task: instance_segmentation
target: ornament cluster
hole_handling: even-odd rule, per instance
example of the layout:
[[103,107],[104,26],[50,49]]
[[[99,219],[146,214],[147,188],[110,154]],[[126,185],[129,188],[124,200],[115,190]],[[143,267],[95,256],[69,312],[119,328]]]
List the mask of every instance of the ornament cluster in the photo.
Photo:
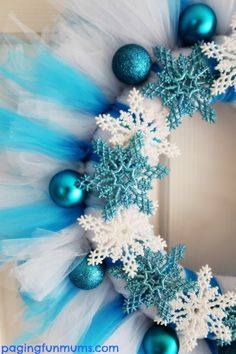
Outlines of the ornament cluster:
[[[211,335],[221,345],[227,345],[236,339],[236,322],[235,317],[236,293],[230,292],[222,294],[219,287],[212,284],[212,271],[208,266],[202,267],[194,280],[190,279],[180,263],[185,254],[185,246],[179,245],[166,252],[166,243],[160,236],[155,234],[149,219],[156,211],[158,205],[157,201],[151,199],[149,193],[155,180],[165,178],[169,172],[168,167],[160,163],[161,155],[170,158],[179,156],[180,152],[179,148],[167,140],[171,130],[177,128],[182,122],[183,117],[192,115],[198,110],[204,120],[210,123],[215,122],[215,112],[211,105],[215,95],[225,93],[227,89],[236,88],[236,62],[235,43],[236,17],[232,24],[233,33],[220,45],[213,42],[195,44],[189,56],[181,54],[176,59],[167,48],[158,47],[154,49],[155,62],[146,49],[136,44],[123,45],[113,56],[112,67],[115,76],[122,82],[129,85],[143,84],[138,91],[136,88],[131,89],[127,100],[128,106],[115,118],[109,113],[100,114],[96,119],[98,130],[107,133],[108,139],[95,139],[93,143],[93,152],[96,157],[92,168],[82,175],[70,170],[61,172],[54,176],[50,183],[49,191],[54,202],[63,207],[74,207],[85,202],[87,195],[95,195],[101,202],[95,214],[91,210],[78,219],[78,223],[86,232],[91,244],[91,251],[86,258],[77,264],[69,276],[74,285],[81,289],[90,290],[102,283],[106,271],[112,277],[123,280],[128,294],[124,301],[123,309],[128,314],[143,308],[154,309],[156,324],[147,333],[142,342],[146,353],[154,353],[156,343],[162,343],[163,349],[172,346],[172,354],[178,353],[179,343],[176,333],[181,336],[183,349],[186,353],[193,350],[197,344],[197,340]],[[195,4],[185,9],[180,17],[179,32],[181,41],[185,44],[194,44],[200,40],[209,41],[216,31],[216,17],[212,9],[203,4]],[[150,100],[159,100],[163,106],[159,110],[148,104]],[[215,74],[210,68],[208,58],[216,59]],[[175,331],[168,326],[175,324]]]

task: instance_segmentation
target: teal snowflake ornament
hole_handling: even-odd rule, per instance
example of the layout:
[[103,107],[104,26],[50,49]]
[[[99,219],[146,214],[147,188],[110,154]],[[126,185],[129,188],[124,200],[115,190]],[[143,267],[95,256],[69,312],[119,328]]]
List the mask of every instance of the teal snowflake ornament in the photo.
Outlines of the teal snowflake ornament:
[[211,123],[215,121],[216,115],[215,111],[211,106],[211,87],[213,83],[213,76],[206,62],[199,46],[195,45],[192,50],[191,54],[187,57],[182,54],[181,53],[177,59],[172,56],[171,51],[163,47],[155,48],[154,53],[156,57],[158,66],[160,67],[160,72],[157,73],[158,78],[156,82],[151,82],[144,86],[141,92],[146,97],[152,99],[155,97],[160,97],[162,101],[162,105],[169,107],[168,124],[170,129],[174,129],[180,125],[184,116],[191,116],[198,111],[204,120]]
[[236,306],[232,307],[230,307],[225,310],[226,316],[222,321],[224,325],[228,327],[231,331],[231,340],[227,342],[221,341],[219,345],[224,346],[231,343],[232,342],[236,341]]
[[103,218],[107,221],[111,221],[116,214],[120,207],[127,208],[132,205],[136,205],[140,211],[148,215],[153,213],[155,209],[152,201],[148,198],[147,193],[152,187],[152,183],[154,179],[161,179],[167,175],[169,171],[168,168],[160,164],[151,167],[148,162],[148,157],[142,155],[141,151],[144,144],[144,138],[142,132],[137,132],[130,140],[128,147],[117,146],[116,148],[111,148],[108,143],[100,139],[94,141],[93,145],[94,151],[99,156],[99,161],[94,167],[94,173],[90,175],[85,175],[78,179],[76,186],[87,191],[93,191],[98,193],[98,197],[103,199],[105,203],[103,213]]
[[170,322],[172,310],[171,301],[176,298],[178,292],[182,291],[187,294],[192,291],[196,290],[196,282],[187,280],[183,276],[183,268],[177,263],[184,257],[185,251],[185,245],[178,245],[170,250],[169,253],[157,252],[155,253],[147,248],[144,256],[139,256],[136,261],[138,265],[137,275],[133,278],[128,277],[126,273],[122,270],[122,266],[111,268],[110,272],[116,277],[121,279],[125,279],[127,283],[125,287],[129,293],[129,297],[124,302],[124,311],[128,314],[138,310],[139,306],[144,305],[148,308],[156,307],[158,316],[160,319],[159,323],[166,324]]

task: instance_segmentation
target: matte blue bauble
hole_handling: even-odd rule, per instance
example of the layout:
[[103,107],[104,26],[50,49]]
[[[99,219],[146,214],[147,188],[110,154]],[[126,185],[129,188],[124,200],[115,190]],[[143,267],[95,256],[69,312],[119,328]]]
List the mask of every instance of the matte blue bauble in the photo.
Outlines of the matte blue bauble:
[[179,351],[179,341],[176,333],[172,328],[164,326],[157,325],[153,325],[147,332],[145,335],[142,343],[145,354],[177,354]]
[[100,265],[88,265],[87,258],[84,258],[69,275],[69,277],[72,283],[77,287],[84,290],[90,290],[95,288],[101,284],[103,280],[105,275],[105,271],[103,265],[99,264]]
[[120,81],[124,83],[129,85],[133,85],[138,84],[144,81],[148,76],[150,72],[152,64],[151,58],[148,52],[142,47],[136,44],[128,44],[123,46],[114,54],[112,62],[112,68],[115,75]]
[[181,13],[179,21],[179,35],[182,42],[186,45],[192,45],[200,41],[206,41],[210,40],[212,36],[214,36],[216,31],[217,19],[215,13],[212,8],[202,3],[198,3],[189,6]]
[[85,193],[84,191],[76,187],[75,184],[80,176],[80,174],[75,171],[71,170],[65,170],[58,173],[54,176],[50,182],[49,187],[49,192],[52,199],[56,204],[62,207],[66,208],[73,207],[77,205],[82,203],[84,199]]

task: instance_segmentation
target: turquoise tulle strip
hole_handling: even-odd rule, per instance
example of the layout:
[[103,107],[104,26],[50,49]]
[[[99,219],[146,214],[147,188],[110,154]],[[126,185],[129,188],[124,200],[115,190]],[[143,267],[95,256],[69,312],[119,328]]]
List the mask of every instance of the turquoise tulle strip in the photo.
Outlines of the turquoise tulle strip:
[[6,109],[0,108],[0,148],[11,149],[19,151],[25,151],[43,154],[57,159],[69,161],[77,161],[82,159],[91,151],[91,146],[88,142],[79,140],[74,136],[64,130],[47,126],[46,123],[42,124],[35,121],[34,122],[25,117],[19,115]]
[[[44,236],[43,229],[49,231],[58,231],[70,225],[75,222],[77,218],[83,214],[85,206],[80,206],[67,209],[58,206],[49,200],[46,202],[36,202],[35,204],[23,205],[15,207],[0,209],[0,239],[13,238],[13,239],[30,237],[34,237],[36,229],[42,229],[42,236]],[[37,232],[37,237],[40,235]]]
[[15,82],[26,90],[40,97],[58,104],[70,109],[96,115],[106,110],[108,103],[107,99],[93,81],[77,70],[66,63],[60,58],[55,56],[46,46],[38,42],[31,44],[31,54],[20,41],[20,49],[16,46],[9,48],[7,57],[4,63],[0,67],[0,75]]
[[89,328],[86,333],[82,335],[77,344],[80,345],[92,345],[90,346],[102,345],[123,322],[127,316],[122,310],[123,302],[123,298],[120,294],[116,298],[102,308],[97,313],[94,317],[92,322]]
[[62,310],[63,310],[67,303],[69,303],[75,295],[77,295],[79,291],[67,278],[63,283],[58,286],[50,295],[40,302],[31,299],[29,295],[25,294],[21,294],[21,298],[27,307],[24,313],[24,317],[25,323],[29,323],[29,328],[27,328],[21,336],[16,339],[16,343],[21,344],[31,339],[34,339],[38,337],[43,333],[48,330]]
[[229,87],[224,94],[216,95],[218,96],[213,97],[212,101],[215,102],[220,101],[226,103],[233,103],[236,99],[236,92],[234,88],[233,87]]

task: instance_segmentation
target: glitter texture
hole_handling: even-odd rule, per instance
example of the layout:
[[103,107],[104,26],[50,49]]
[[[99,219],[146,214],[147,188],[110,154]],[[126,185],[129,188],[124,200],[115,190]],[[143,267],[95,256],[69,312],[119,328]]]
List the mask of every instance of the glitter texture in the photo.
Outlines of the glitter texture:
[[144,145],[144,140],[142,132],[138,132],[131,138],[128,146],[124,148],[120,146],[112,148],[104,141],[100,139],[93,142],[94,152],[98,155],[100,162],[94,165],[95,172],[91,175],[85,175],[78,179],[76,183],[77,187],[89,191],[98,192],[98,197],[104,200],[105,204],[103,212],[103,218],[107,221],[112,220],[116,215],[119,208],[128,208],[132,205],[137,205],[140,211],[148,215],[154,213],[154,203],[147,197],[147,192],[152,189],[152,181],[155,179],[163,179],[168,173],[170,169],[160,164],[153,166],[149,165],[147,156],[143,156],[141,152]]
[[191,54],[187,57],[182,54],[176,59],[172,56],[171,51],[163,47],[155,48],[154,52],[157,59],[157,63],[162,71],[157,73],[158,78],[156,82],[149,82],[141,91],[144,96],[151,99],[156,97],[160,97],[163,105],[168,107],[170,112],[167,118],[170,129],[174,129],[182,123],[182,117],[187,116],[192,116],[195,112],[199,112],[204,120],[210,123],[215,122],[216,111],[211,106],[211,88],[213,81],[213,77],[200,49],[196,44],[192,50]]
[[183,291],[185,294],[196,289],[196,282],[186,280],[183,276],[182,268],[178,263],[184,256],[186,246],[180,245],[173,248],[167,253],[158,252],[154,254],[150,249],[146,249],[144,256],[137,257],[138,269],[137,276],[130,278],[124,272],[121,267],[114,267],[110,270],[113,275],[118,278],[125,279],[127,283],[126,288],[129,293],[129,297],[124,302],[124,311],[128,314],[138,310],[139,306],[144,305],[149,308],[156,306],[158,317],[160,319],[159,323],[166,324],[170,322],[172,312],[171,301],[176,298],[178,292]]
[[143,82],[148,76],[150,72],[152,63],[151,58],[148,52],[142,47],[138,45],[134,44],[129,44],[120,48],[115,54],[113,58],[112,64],[112,68],[115,75],[120,81],[126,84],[130,85],[134,85]]
[[105,275],[105,271],[103,266],[99,264],[100,265],[89,265],[88,262],[87,258],[84,258],[75,268],[70,274],[69,277],[72,283],[77,287],[84,290],[90,290],[95,288],[102,283],[103,280]]

